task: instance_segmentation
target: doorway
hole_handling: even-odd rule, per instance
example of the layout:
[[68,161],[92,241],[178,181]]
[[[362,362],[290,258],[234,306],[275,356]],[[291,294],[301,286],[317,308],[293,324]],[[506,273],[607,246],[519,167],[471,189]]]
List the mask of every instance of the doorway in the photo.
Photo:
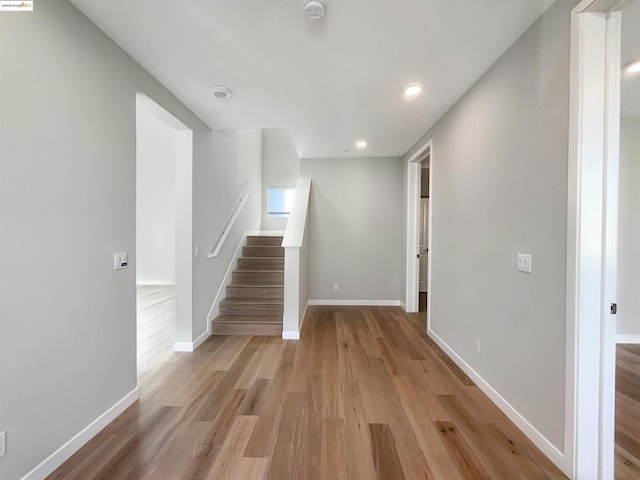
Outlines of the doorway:
[[150,98],[140,93],[136,97],[136,252],[135,257],[137,300],[137,344],[139,377],[162,361],[174,351],[191,351],[191,313],[192,257],[191,253],[192,221],[192,131]]
[[419,252],[419,283],[418,287],[419,295],[419,312],[426,314],[428,298],[428,247],[429,225],[429,157],[421,162],[420,203]]
[[405,303],[405,310],[412,313],[426,311],[428,329],[430,304],[428,298],[432,289],[431,274],[432,252],[431,246],[432,240],[431,229],[432,219],[432,206],[431,197],[433,177],[432,163],[432,144],[430,140],[409,157],[407,166],[408,170],[407,227]]

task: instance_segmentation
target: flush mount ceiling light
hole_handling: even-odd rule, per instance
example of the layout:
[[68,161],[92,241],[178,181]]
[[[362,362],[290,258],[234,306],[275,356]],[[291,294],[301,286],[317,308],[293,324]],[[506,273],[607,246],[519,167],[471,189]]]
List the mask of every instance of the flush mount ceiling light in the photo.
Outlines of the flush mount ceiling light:
[[321,1],[317,0],[310,0],[305,3],[304,8],[304,15],[307,21],[312,22],[316,22],[321,20],[325,17],[326,9],[324,5]]
[[629,74],[636,74],[640,73],[640,58],[629,63],[624,67],[624,71]]
[[413,82],[406,84],[403,88],[403,93],[405,97],[409,98],[414,97],[421,93],[423,90],[423,84],[420,82]]
[[365,140],[357,140],[355,143],[356,147],[359,149],[363,149],[367,147],[367,141]]
[[212,86],[211,90],[213,94],[216,98],[224,99],[228,99],[232,96],[232,92],[229,88],[222,86]]

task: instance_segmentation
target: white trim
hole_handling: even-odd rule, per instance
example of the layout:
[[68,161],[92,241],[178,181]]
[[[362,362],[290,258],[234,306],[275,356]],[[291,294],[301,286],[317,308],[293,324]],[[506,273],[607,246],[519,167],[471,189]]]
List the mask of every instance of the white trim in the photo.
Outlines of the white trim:
[[301,332],[293,330],[295,331],[283,331],[282,334],[282,339],[285,340],[299,340],[300,338],[300,333]]
[[174,342],[173,347],[173,352],[192,352],[196,350],[211,334],[211,329],[210,322],[208,322],[207,330],[198,337],[195,341],[191,342]]
[[400,306],[406,313],[407,308],[406,310],[406,303],[402,301],[400,301]]
[[136,286],[175,286],[175,282],[155,281],[142,281],[140,282],[136,282]]
[[192,351],[195,351],[200,345],[205,342],[210,335],[211,337],[211,328],[208,324],[207,329],[207,330],[200,335],[193,343]]
[[194,346],[193,342],[174,342],[173,347],[173,351],[176,352],[193,352],[194,350]]
[[[431,156],[433,141],[429,140],[407,159],[407,217],[406,260],[405,299],[406,311],[411,313],[419,311],[419,297],[418,293],[419,271],[419,262],[417,258],[419,251],[419,224],[420,202],[420,171],[421,163],[425,158],[427,154]],[[431,253],[429,250],[429,265],[431,262]],[[431,212],[431,201],[430,206]]]
[[615,302],[615,228],[617,184],[617,139],[619,124],[616,96],[620,87],[619,28],[619,14],[610,12],[623,3],[615,0],[583,0],[571,13],[571,66],[567,222],[567,298],[565,425],[565,442],[564,451],[568,466],[566,472],[571,478],[605,480],[613,477],[613,444],[614,412],[613,403],[615,370],[615,322],[608,310],[608,305]]
[[566,473],[566,463],[565,455],[541,433],[513,406],[503,397],[477,372],[468,364],[442,339],[433,330],[428,329],[428,335],[474,382],[509,419],[559,468]]
[[139,395],[138,386],[130,392],[78,433],[23,477],[22,480],[43,480],[53,472],[81,448],[121,414],[129,407],[139,399]]
[[616,336],[616,343],[619,344],[640,344],[640,335],[634,335],[620,334]]
[[252,186],[249,182],[245,182],[241,191],[233,204],[234,208],[230,217],[222,232],[220,237],[216,245],[211,252],[207,256],[208,259],[215,258],[218,256],[223,246],[226,239],[233,228],[234,225],[249,197],[252,191]]
[[309,306],[398,306],[398,307],[402,306],[402,302],[399,300],[343,300],[321,299],[311,299],[307,302]]

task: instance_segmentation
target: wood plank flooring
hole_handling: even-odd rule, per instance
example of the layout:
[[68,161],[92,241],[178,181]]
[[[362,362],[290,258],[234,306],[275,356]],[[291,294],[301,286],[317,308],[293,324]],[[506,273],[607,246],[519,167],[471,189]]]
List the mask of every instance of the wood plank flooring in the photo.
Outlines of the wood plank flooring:
[[633,345],[619,344],[617,348],[616,373],[616,401],[615,462],[615,480],[636,480],[640,478],[640,345]]
[[194,354],[174,353],[157,356],[158,362],[144,370],[139,380],[141,399],[51,475],[49,479],[268,479],[287,480],[341,479],[524,480],[565,478],[449,359],[425,334],[424,315],[410,315],[395,307],[309,307],[300,341],[284,341],[275,337],[245,336],[211,336]]
[[173,351],[173,344],[175,336],[175,286],[149,286],[137,286],[137,359],[138,377],[142,377],[145,373],[160,364],[173,361],[176,357]]

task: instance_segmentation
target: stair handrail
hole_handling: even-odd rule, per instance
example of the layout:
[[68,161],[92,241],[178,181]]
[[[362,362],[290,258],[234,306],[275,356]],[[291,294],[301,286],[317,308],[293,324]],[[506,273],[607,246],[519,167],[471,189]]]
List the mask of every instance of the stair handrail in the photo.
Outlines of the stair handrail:
[[216,245],[213,249],[207,256],[208,259],[217,257],[222,248],[227,237],[232,229],[246,202],[252,190],[252,184],[246,180],[241,191],[233,204],[233,209],[229,219],[220,235],[220,237]]

